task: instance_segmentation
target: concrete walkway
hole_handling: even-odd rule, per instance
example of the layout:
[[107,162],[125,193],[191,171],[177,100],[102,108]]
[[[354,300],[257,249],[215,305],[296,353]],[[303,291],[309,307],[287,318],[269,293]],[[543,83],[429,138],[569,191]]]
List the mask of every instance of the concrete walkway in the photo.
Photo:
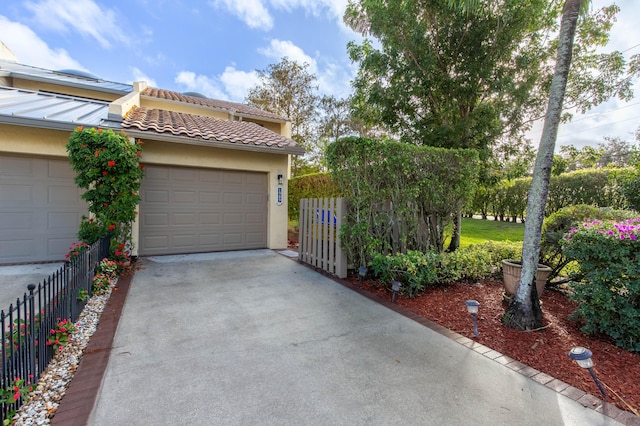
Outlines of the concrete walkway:
[[242,252],[148,258],[139,260],[140,269],[133,278],[100,392],[89,424],[98,426],[117,425],[495,425],[610,425],[619,423],[471,349],[358,294],[328,278],[274,252],[263,250]]

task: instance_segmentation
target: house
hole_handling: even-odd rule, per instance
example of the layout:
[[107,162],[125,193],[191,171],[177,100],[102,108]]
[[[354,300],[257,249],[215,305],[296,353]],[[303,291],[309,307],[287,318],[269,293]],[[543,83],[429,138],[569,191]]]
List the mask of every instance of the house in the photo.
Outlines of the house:
[[124,130],[130,137],[142,140],[145,147],[140,161],[145,165],[138,219],[133,228],[133,254],[142,256],[266,248],[285,248],[287,243],[287,178],[289,174],[290,156],[303,154],[304,150],[290,138],[290,124],[286,118],[242,104],[210,99],[196,93],[181,93],[149,87],[143,81],[131,85],[106,81],[92,75],[71,70],[55,71],[24,65],[0,50],[0,264],[61,260],[76,236],[81,217],[87,214],[87,208],[75,183],[65,148],[70,132],[78,126]]

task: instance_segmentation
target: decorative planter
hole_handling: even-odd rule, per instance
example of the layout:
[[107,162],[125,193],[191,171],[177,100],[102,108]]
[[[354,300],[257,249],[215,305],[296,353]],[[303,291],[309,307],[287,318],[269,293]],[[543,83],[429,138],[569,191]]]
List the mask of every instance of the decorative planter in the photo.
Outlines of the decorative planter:
[[[502,260],[503,270],[503,279],[505,291],[504,296],[504,301],[510,301],[513,297],[515,295],[520,277],[522,266],[520,261],[509,259]],[[542,294],[547,280],[553,269],[543,264],[539,264],[536,273],[536,287],[539,298]]]

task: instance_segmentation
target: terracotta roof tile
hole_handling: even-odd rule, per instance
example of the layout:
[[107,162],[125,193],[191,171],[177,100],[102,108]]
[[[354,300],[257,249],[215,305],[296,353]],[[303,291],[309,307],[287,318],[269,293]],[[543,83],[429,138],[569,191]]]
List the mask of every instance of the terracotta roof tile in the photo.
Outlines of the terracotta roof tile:
[[259,147],[297,148],[301,150],[294,141],[262,127],[256,123],[241,121],[228,121],[209,117],[169,111],[140,107],[133,109],[124,119],[121,125],[125,128],[162,133],[168,133],[178,136],[187,136],[192,138],[222,142],[228,142],[234,144],[251,145]]
[[239,103],[185,95],[179,92],[149,87],[142,92],[142,95],[152,97],[199,105],[213,108],[226,110],[232,113],[244,114],[249,115],[282,121],[287,121],[287,118],[255,107]]

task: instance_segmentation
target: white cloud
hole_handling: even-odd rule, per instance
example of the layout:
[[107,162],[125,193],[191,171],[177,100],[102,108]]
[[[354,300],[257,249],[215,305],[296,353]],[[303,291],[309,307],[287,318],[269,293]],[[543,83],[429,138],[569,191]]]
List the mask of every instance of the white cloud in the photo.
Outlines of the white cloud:
[[306,13],[315,16],[321,16],[324,11],[330,19],[335,19],[341,26],[346,28],[342,23],[342,17],[345,11],[348,0],[212,0],[208,3],[215,8],[224,9],[232,13],[240,19],[251,28],[264,30],[267,31],[272,29],[274,25],[274,19],[268,9],[280,10],[290,12],[296,9],[301,9]]
[[257,73],[254,71],[248,72],[237,70],[232,66],[227,66],[222,74],[214,76],[199,75],[190,71],[182,71],[176,76],[174,81],[182,87],[184,91],[193,91],[201,93],[213,99],[228,100],[236,102],[243,102],[249,89],[257,84],[259,80]]
[[127,43],[127,39],[121,29],[118,20],[114,11],[109,9],[102,9],[92,0],[44,0],[40,2],[26,2],[25,7],[34,13],[34,17],[38,25],[44,28],[66,34],[71,28],[84,36],[93,38],[104,48],[110,48],[113,41]]
[[261,0],[244,0],[240,1],[236,0],[212,0],[209,4],[216,8],[222,8],[227,10],[239,18],[251,28],[265,30],[270,30],[273,26],[273,19],[265,6]]
[[51,49],[35,32],[25,25],[11,21],[4,16],[0,15],[0,38],[15,55],[19,63],[26,64],[48,69],[76,69],[84,71],[89,71],[70,56],[66,50],[62,49]]
[[143,71],[136,67],[133,67],[132,70],[133,78],[133,82],[142,81],[146,81],[150,87],[158,87],[157,82],[152,78],[146,75]]
[[291,60],[297,62],[302,65],[306,62],[309,66],[309,71],[314,74],[318,72],[317,63],[315,59],[305,53],[302,48],[298,47],[292,41],[284,41],[276,39],[272,39],[268,47],[258,49],[258,53],[275,60],[278,62],[285,56]]
[[220,80],[224,87],[225,92],[229,94],[229,99],[238,102],[243,102],[250,88],[256,86],[260,82],[257,71],[251,71],[249,72],[238,70],[231,66],[227,66],[220,77]]

